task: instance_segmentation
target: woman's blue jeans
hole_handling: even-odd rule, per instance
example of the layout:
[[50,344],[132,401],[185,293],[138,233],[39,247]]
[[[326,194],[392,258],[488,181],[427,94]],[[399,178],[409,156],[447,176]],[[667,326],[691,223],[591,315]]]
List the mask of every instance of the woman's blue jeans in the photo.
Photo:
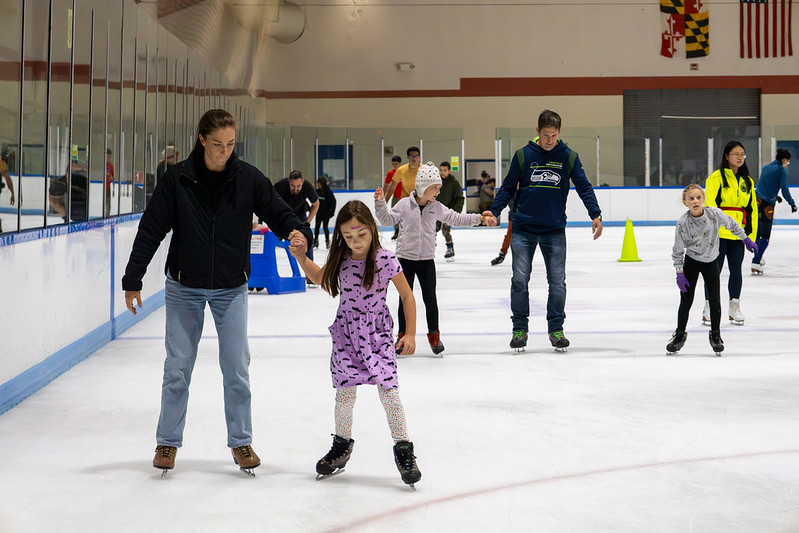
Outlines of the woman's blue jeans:
[[251,398],[249,376],[250,355],[247,336],[247,285],[226,289],[202,289],[186,287],[167,276],[165,294],[166,328],[165,340],[166,352],[162,390],[161,409],[156,438],[158,444],[180,447],[182,443],[189,395],[189,387],[203,328],[206,302],[210,307],[217,331],[219,348],[219,362],[223,377],[223,393],[229,448],[252,444]]
[[565,317],[566,286],[565,281],[566,244],[565,231],[536,234],[518,231],[515,227],[511,238],[512,264],[513,271],[510,294],[513,329],[527,331],[530,311],[528,286],[532,269],[532,262],[536,247],[540,246],[546,270],[548,286],[547,313],[548,332],[562,330]]

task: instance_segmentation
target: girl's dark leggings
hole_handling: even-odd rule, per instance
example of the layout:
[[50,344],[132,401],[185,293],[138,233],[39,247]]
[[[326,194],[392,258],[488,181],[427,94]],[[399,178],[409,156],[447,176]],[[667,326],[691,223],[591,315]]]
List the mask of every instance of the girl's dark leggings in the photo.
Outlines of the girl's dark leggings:
[[677,330],[686,331],[689,316],[689,312],[693,302],[698,278],[701,273],[704,283],[705,289],[710,307],[711,330],[719,330],[720,326],[721,307],[720,300],[720,279],[719,264],[716,260],[706,263],[698,261],[686,255],[684,263],[683,271],[689,283],[688,289],[685,293],[681,293],[678,315]]
[[[425,305],[428,333],[434,333],[439,331],[439,316],[436,293],[436,274],[435,263],[434,259],[417,261],[398,258],[411,289],[414,287],[414,278],[418,277],[422,294],[422,298]],[[398,332],[404,333],[406,325],[402,302],[400,299],[398,314]]]

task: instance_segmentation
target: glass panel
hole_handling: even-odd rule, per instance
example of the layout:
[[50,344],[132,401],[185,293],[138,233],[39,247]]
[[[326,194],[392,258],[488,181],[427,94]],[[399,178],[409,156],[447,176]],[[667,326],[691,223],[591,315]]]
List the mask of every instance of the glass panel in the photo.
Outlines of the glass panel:
[[104,132],[105,144],[105,167],[106,193],[105,216],[114,216],[120,214],[121,198],[121,191],[120,172],[125,169],[121,167],[122,143],[124,135],[121,122],[122,114],[121,102],[122,72],[122,4],[113,1],[108,3],[107,25],[108,33],[108,72],[106,119],[106,127]]
[[132,212],[142,212],[145,206],[147,187],[154,187],[154,176],[148,173],[146,164],[148,152],[146,140],[147,70],[147,64],[148,60],[146,42],[142,37],[146,30],[145,26],[139,25],[137,20],[137,37],[135,42],[134,95],[134,152],[132,165],[133,183],[132,191],[133,197]]
[[91,82],[91,21],[92,13],[91,6],[77,1],[73,17],[74,31],[72,35],[73,75],[72,100],[72,125],[69,157],[71,162],[71,171],[70,178],[72,182],[70,206],[70,215],[73,220],[85,220],[89,218],[90,192],[88,152],[89,148],[89,121]]
[[89,213],[89,219],[103,217],[105,203],[110,201],[110,183],[106,183],[106,151],[105,142],[107,95],[108,33],[108,14],[104,4],[100,3],[95,6],[94,16],[91,67],[92,76],[91,91],[91,103],[89,161],[90,192]]
[[273,184],[289,174],[288,152],[289,148],[290,128],[282,126],[267,126],[265,147],[267,159],[265,168],[267,176]]
[[72,220],[86,220],[85,209],[75,213],[71,212],[71,195],[85,197],[85,190],[72,191],[69,165],[71,152],[70,139],[71,34],[72,4],[71,0],[53,0],[52,27],[50,54],[49,117],[47,134],[48,212],[47,226],[62,223]]
[[0,0],[0,10],[3,14],[2,46],[0,46],[0,61],[2,65],[0,73],[0,159],[0,233],[17,231],[18,226],[18,208],[21,202],[19,192],[19,120],[21,37],[22,23],[21,0]]
[[[49,28],[49,2],[27,2],[24,18],[24,65],[25,79],[23,85],[23,137],[20,169],[19,205],[22,213],[20,229],[40,227],[44,224],[44,217],[47,207],[46,152],[44,142],[46,137],[47,111],[47,79],[48,37],[42,35],[42,28]],[[52,218],[56,224],[61,220],[57,215]]]
[[134,124],[135,86],[137,19],[135,15],[137,8],[133,0],[124,0],[122,6],[123,12],[121,22],[123,26],[121,34],[122,43],[121,72],[121,123],[119,143],[119,156],[115,159],[118,163],[117,172],[120,214],[132,213],[133,209],[135,170],[133,165],[134,159],[135,130]]
[[[352,148],[352,159],[351,163],[353,180],[352,189],[374,190],[383,183],[384,172],[388,172],[391,167],[390,160],[393,154],[383,154],[381,144],[382,130],[367,128],[349,128],[346,133]],[[381,168],[381,159],[385,160]]]

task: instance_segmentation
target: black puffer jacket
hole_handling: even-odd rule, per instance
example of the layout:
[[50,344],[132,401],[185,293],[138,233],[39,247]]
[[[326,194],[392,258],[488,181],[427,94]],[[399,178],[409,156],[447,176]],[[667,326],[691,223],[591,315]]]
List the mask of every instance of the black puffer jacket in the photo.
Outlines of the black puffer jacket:
[[170,167],[158,184],[141,219],[122,282],[125,291],[139,291],[142,287],[142,279],[149,263],[168,232],[173,232],[165,269],[175,280],[188,287],[213,289],[237,287],[246,283],[250,273],[250,245],[253,212],[265,222],[277,237],[285,239],[292,230],[297,229],[311,242],[312,234],[309,225],[298,218],[274,191],[271,182],[255,167],[238,159],[234,151],[227,163],[225,183],[220,186],[213,199],[209,190],[196,180],[200,165],[204,165],[204,149],[200,147],[193,151],[189,158]]

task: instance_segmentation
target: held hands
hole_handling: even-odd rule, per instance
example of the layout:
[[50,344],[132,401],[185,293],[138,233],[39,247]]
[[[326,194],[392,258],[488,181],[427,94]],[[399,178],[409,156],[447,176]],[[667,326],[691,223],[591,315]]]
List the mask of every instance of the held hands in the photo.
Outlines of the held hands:
[[300,232],[294,229],[289,236],[290,245],[289,246],[289,253],[298,260],[304,258],[308,248],[308,244],[304,235]]
[[400,351],[399,355],[404,355],[406,356],[414,354],[416,345],[415,340],[415,336],[406,334],[396,343],[396,348],[401,350]]
[[143,307],[140,291],[125,291],[125,300],[127,309],[136,316],[137,312],[134,306],[134,301],[138,301],[138,307],[141,308]]
[[690,284],[687,279],[683,272],[678,272],[676,279],[678,287],[682,293],[686,293]]
[[382,188],[377,188],[375,191],[374,197],[375,201],[384,201],[385,197]]
[[758,253],[758,247],[756,243],[752,241],[749,237],[746,237],[743,241],[743,242],[745,246],[748,251],[755,254]]
[[498,224],[497,218],[495,216],[491,211],[487,210],[481,214],[482,222],[486,225],[492,227]]

